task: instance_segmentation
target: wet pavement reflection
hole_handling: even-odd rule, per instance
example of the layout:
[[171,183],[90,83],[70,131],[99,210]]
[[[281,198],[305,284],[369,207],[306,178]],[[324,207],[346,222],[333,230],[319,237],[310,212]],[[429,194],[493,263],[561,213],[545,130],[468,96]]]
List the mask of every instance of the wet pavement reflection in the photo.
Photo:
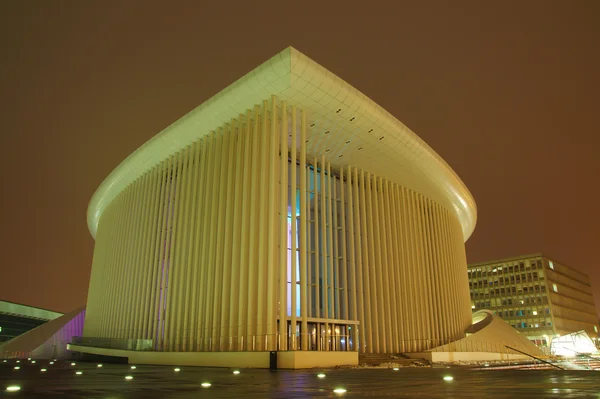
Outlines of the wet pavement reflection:
[[[476,370],[458,367],[448,368],[401,368],[396,371],[389,369],[319,369],[290,371],[286,370],[272,371],[267,370],[184,367],[152,366],[137,365],[133,370],[130,365],[116,364],[75,363],[60,361],[50,365],[48,361],[40,360],[33,364],[25,360],[17,364],[13,359],[0,364],[0,398],[102,398],[106,399],[149,398],[354,398],[366,397],[397,398],[585,398],[600,399],[600,371],[520,370]],[[7,387],[13,387],[14,392],[7,391]]]

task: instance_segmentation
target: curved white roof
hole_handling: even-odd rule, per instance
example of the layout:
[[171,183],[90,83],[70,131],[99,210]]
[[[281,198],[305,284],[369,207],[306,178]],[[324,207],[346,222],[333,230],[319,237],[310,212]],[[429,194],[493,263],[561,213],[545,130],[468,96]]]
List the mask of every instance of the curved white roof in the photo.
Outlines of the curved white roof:
[[394,117],[352,86],[293,48],[288,47],[153,137],[129,156],[107,177],[94,194],[88,207],[88,227],[94,238],[102,212],[122,190],[160,162],[204,135],[236,118],[242,113],[274,95],[292,105],[297,105],[307,111],[307,124],[311,126],[307,131],[307,153],[311,156],[326,154],[334,169],[352,165],[388,179],[425,195],[451,210],[457,217],[461,224],[465,241],[469,238],[475,227],[477,215],[475,201],[465,185],[445,161],[414,133]]

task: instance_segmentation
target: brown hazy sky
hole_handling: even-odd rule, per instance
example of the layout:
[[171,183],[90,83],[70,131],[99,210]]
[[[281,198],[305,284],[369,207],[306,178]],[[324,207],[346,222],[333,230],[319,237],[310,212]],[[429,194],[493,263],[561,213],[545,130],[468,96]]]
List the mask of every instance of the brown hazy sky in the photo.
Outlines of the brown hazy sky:
[[94,244],[86,225],[86,207],[96,188],[118,163],[152,136],[285,47],[294,46],[372,98],[419,135],[451,165],[473,193],[478,205],[478,224],[466,247],[469,262],[540,252],[590,274],[600,306],[599,230],[600,168],[600,0],[438,1],[249,2],[245,1],[47,1],[0,0],[0,110],[2,165],[0,298],[65,312],[85,303]]

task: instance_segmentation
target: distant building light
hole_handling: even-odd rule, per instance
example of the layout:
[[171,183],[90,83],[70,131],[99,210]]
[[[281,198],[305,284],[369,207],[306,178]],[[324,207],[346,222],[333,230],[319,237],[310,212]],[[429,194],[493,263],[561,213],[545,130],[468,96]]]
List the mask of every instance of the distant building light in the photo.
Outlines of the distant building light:
[[538,315],[538,313],[535,309],[533,312],[534,317],[536,315]]
[[558,292],[558,288],[556,283],[555,285],[553,282],[552,287],[553,285],[553,290],[554,292]]
[[554,266],[552,261],[549,261],[549,268],[553,270],[554,270]]
[[133,378],[133,376],[129,375],[124,377],[126,378],[124,379],[128,380],[132,380]]
[[20,390],[21,389],[20,386],[15,385],[11,385],[6,388],[6,391],[11,392],[15,392]]
[[204,388],[206,388],[211,387],[211,383],[207,382],[203,382],[202,384],[201,382],[201,386]]

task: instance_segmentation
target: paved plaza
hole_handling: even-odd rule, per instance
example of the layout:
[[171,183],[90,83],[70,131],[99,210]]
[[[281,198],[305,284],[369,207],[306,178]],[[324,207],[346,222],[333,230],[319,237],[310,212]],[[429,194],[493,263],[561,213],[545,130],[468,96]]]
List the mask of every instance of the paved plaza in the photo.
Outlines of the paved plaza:
[[[102,364],[77,362],[74,366],[68,361],[59,361],[51,365],[48,360],[38,360],[35,364],[23,359],[19,364],[14,360],[0,363],[0,398],[93,398],[112,399],[157,398],[356,398],[364,397],[389,398],[600,398],[600,373],[596,371],[525,370],[480,371],[464,368],[402,368],[396,371],[389,369],[346,369],[279,371],[248,369],[224,369],[192,367],[182,367],[176,372],[175,367],[161,366],[135,366],[120,364]],[[9,392],[7,387],[19,387],[19,391]],[[335,389],[343,389],[346,393],[334,393]],[[319,377],[320,372],[326,375]]]

